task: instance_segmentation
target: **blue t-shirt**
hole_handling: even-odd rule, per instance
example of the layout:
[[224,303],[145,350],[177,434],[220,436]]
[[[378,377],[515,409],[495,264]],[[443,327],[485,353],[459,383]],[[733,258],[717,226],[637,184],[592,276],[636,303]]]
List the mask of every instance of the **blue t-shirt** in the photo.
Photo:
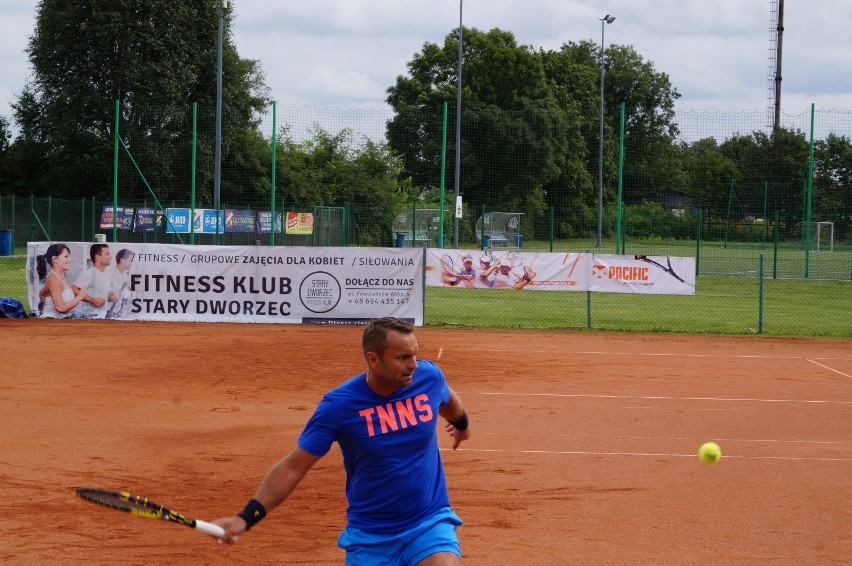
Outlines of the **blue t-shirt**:
[[441,370],[431,361],[419,360],[411,384],[385,397],[378,395],[367,385],[365,372],[355,376],[329,392],[322,399],[298,440],[300,448],[318,456],[325,455],[335,440],[340,444],[346,474],[347,518],[351,526],[368,531],[392,534],[410,529],[450,504],[437,442],[438,408],[450,401],[449,388]]

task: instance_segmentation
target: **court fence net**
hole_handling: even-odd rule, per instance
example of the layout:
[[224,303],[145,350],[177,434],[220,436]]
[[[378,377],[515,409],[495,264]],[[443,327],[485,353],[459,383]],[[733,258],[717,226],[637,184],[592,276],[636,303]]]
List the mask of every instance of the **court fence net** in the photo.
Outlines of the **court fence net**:
[[[522,112],[464,109],[462,113],[459,177],[455,179],[455,112],[451,104],[438,108],[352,110],[272,106],[266,114],[248,117],[239,109],[225,109],[220,187],[217,192],[213,172],[213,108],[137,108],[116,123],[112,153],[103,156],[111,187],[90,198],[58,198],[0,193],[0,296],[25,297],[24,256],[27,241],[93,241],[102,232],[111,241],[231,245],[314,246],[382,246],[417,245],[471,249],[497,248],[696,257],[698,280],[696,298],[570,293],[485,293],[475,290],[428,289],[425,322],[440,325],[739,333],[758,331],[790,335],[852,336],[852,110],[820,109],[782,117],[782,128],[767,128],[765,112],[679,112],[671,130],[650,127],[639,117],[607,115],[603,178],[597,175],[597,134],[583,134],[599,117],[539,110]],[[641,312],[641,321],[626,313]]]

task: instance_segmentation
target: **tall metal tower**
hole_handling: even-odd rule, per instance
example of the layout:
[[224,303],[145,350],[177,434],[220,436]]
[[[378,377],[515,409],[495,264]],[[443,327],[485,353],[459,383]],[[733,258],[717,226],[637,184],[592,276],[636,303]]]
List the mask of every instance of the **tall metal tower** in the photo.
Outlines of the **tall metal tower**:
[[774,130],[780,126],[782,66],[782,51],[784,0],[770,0],[770,34],[768,72],[768,112],[769,126]]

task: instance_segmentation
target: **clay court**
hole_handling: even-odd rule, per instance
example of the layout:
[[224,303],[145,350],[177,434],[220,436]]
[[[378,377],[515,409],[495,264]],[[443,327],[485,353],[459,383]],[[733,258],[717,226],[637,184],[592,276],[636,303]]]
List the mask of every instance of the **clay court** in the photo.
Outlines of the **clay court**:
[[[467,407],[474,436],[457,451],[442,450],[452,503],[465,522],[459,531],[466,565],[651,564],[848,564],[852,544],[852,340],[834,340],[542,332],[505,332],[420,328],[421,358],[437,358]],[[343,564],[336,540],[345,520],[344,478],[337,447],[317,464],[289,500],[232,547],[183,526],[139,518],[84,502],[73,495],[78,485],[136,492],[196,518],[210,520],[239,511],[269,467],[290,449],[324,391],[365,368],[360,352],[361,328],[280,325],[148,323],[28,320],[0,320],[0,334],[6,354],[0,380],[2,443],[0,495],[4,503],[4,542],[0,562],[15,564]],[[704,465],[695,453],[708,439],[720,443],[724,455],[717,465]]]

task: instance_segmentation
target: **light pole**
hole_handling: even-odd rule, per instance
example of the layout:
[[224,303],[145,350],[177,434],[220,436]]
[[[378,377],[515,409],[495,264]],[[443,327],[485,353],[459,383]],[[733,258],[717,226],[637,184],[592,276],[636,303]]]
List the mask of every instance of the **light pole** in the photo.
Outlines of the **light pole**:
[[214,148],[214,205],[216,217],[215,231],[216,235],[215,241],[219,243],[219,214],[221,194],[221,155],[222,117],[222,84],[223,62],[223,12],[228,6],[228,0],[219,0],[218,5],[217,57],[216,86],[215,121]]
[[601,23],[601,43],[600,66],[600,119],[599,142],[598,194],[598,222],[597,245],[598,249],[602,247],[603,198],[603,164],[604,142],[604,34],[605,24],[610,24],[615,20],[615,16],[608,15],[600,19]]

